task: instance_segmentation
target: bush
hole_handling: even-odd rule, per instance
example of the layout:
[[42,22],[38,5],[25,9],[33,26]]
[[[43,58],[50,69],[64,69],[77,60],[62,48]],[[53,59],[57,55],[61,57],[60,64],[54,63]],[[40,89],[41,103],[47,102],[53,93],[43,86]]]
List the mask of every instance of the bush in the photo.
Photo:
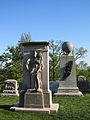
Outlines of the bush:
[[86,77],[86,80],[90,82],[90,71],[84,70],[78,70],[77,68],[76,73],[77,77],[78,76],[82,75]]

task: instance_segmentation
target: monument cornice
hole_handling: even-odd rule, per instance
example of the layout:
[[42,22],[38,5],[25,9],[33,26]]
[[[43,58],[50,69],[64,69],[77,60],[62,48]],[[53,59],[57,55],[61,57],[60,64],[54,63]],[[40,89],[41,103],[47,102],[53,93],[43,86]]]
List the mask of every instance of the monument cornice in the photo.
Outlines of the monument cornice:
[[25,42],[20,44],[24,46],[33,45],[42,45],[49,46],[49,42],[45,41],[41,42],[43,41],[39,42]]

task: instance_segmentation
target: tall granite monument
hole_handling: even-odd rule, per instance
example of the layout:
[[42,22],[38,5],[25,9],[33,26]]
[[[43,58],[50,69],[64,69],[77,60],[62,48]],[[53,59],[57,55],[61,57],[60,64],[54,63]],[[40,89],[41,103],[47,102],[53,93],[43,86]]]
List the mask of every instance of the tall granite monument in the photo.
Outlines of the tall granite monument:
[[51,91],[49,89],[49,43],[47,42],[29,42],[25,43],[22,43],[23,47],[24,47],[23,52],[24,53],[23,60],[23,83],[22,90],[20,92],[19,103],[19,107],[13,107],[16,111],[20,111],[38,113],[54,113],[58,111],[59,105],[57,104],[52,104],[52,100]]
[[81,96],[83,95],[79,90],[77,86],[76,78],[76,74],[75,65],[74,56],[72,54],[73,47],[72,43],[68,42],[64,42],[62,45],[62,49],[63,53],[60,59],[60,81],[59,86],[57,92],[56,94],[55,92],[55,96]]

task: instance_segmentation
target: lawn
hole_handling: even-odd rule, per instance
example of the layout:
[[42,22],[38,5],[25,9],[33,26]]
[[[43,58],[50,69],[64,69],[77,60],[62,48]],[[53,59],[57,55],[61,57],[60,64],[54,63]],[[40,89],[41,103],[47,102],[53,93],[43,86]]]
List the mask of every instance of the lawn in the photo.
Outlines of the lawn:
[[18,97],[0,97],[0,120],[90,120],[90,94],[84,94],[84,96],[82,97],[60,97],[62,98],[58,97],[53,97],[53,103],[59,103],[60,107],[59,106],[59,110],[57,114],[49,114],[51,115],[45,114],[36,114],[26,113],[14,112],[9,110],[10,106],[11,106],[18,103]]

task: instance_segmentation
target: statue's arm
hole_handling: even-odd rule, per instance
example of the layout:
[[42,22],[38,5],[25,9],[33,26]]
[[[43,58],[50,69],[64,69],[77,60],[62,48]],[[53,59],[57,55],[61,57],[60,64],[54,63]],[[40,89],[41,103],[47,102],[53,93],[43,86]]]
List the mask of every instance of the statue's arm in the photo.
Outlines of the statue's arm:
[[29,58],[26,63],[26,68],[29,72],[29,68],[30,58]]

